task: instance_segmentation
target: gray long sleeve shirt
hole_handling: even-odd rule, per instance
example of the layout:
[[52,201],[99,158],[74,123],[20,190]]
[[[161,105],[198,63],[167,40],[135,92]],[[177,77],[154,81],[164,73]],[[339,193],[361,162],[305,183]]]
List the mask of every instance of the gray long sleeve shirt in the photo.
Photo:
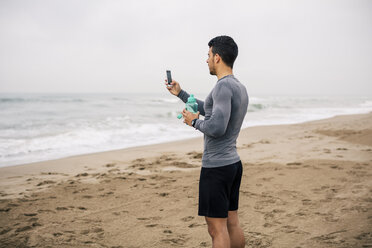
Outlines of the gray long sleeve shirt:
[[[204,133],[204,150],[202,160],[202,166],[208,168],[224,166],[237,162],[240,160],[236,147],[236,140],[239,134],[244,118],[246,114],[249,100],[245,86],[238,81],[233,75],[228,75],[218,80],[215,86],[209,94],[204,102],[197,99],[198,109],[201,115],[205,116],[204,120],[198,119],[195,124],[195,128]],[[182,89],[178,96],[186,104],[189,94]]]

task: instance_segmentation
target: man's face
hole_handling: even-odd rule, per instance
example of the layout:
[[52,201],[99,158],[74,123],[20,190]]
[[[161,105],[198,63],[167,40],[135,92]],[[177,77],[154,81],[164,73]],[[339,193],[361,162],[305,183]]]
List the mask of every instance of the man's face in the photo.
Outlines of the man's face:
[[212,52],[212,47],[210,47],[209,50],[208,54],[208,58],[206,62],[207,62],[209,69],[211,75],[216,75],[215,66],[214,60],[214,56]]

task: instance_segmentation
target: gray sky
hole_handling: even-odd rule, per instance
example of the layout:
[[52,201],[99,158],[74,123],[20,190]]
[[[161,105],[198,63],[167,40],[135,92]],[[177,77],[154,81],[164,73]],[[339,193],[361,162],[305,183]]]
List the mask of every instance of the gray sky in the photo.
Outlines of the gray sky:
[[171,69],[173,77],[189,92],[209,92],[216,82],[216,77],[210,75],[206,63],[209,39],[219,35],[231,35],[239,45],[239,54],[234,67],[234,74],[247,88],[250,95],[261,94],[372,95],[372,0],[337,0],[249,1],[245,0],[237,1],[163,0],[87,1],[53,0],[38,1],[0,0],[0,93],[11,92],[106,92],[164,92],[163,82],[166,69]]

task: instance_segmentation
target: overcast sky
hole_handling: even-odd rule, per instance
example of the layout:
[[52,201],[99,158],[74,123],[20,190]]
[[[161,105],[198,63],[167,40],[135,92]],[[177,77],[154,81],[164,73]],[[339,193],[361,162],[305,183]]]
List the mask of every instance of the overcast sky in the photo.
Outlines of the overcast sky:
[[319,0],[267,1],[263,0],[247,1],[156,0],[87,1],[53,0],[36,1],[0,0],[0,93],[11,92],[75,92],[79,93],[102,92],[164,92],[165,69],[171,69],[173,77],[189,92],[209,92],[216,82],[216,77],[210,75],[206,63],[209,39],[219,35],[230,35],[239,45],[239,54],[234,67],[234,74],[247,88],[250,95],[260,94],[361,95],[372,95],[372,0]]

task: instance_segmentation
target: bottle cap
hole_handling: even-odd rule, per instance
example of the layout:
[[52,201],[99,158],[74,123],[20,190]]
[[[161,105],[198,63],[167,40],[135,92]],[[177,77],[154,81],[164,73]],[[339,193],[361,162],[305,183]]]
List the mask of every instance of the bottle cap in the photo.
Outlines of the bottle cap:
[[190,103],[195,103],[196,101],[196,99],[195,99],[193,94],[190,94],[190,97],[189,97],[187,102]]
[[176,117],[179,119],[181,119],[183,115],[181,114],[180,114]]

